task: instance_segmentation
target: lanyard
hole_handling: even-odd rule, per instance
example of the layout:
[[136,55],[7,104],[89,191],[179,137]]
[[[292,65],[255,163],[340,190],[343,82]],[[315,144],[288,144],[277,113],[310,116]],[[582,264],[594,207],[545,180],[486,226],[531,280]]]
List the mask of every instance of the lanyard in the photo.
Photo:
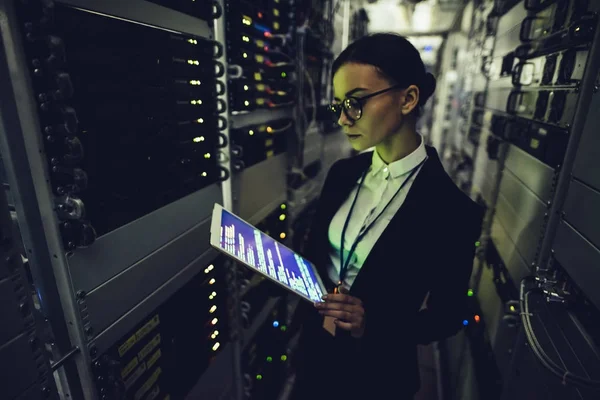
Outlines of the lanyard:
[[348,257],[344,260],[344,248],[345,234],[354,208],[365,179],[369,170],[369,168],[364,172],[359,183],[358,187],[343,227],[341,236],[340,251],[340,276],[338,284],[341,287],[349,266],[350,261],[356,250],[357,246],[374,224],[385,211],[408,182],[417,172],[427,159],[427,157],[413,169],[409,175],[402,183],[392,197],[377,216],[366,226],[362,227],[357,237],[350,248],[348,253]]

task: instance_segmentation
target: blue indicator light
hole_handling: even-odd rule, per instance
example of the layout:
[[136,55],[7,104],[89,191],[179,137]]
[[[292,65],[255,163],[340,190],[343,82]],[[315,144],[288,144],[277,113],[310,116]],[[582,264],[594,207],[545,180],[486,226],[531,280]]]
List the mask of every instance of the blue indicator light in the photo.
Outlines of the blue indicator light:
[[253,23],[254,27],[255,28],[260,31],[265,32],[269,32],[269,29],[265,26],[257,23]]

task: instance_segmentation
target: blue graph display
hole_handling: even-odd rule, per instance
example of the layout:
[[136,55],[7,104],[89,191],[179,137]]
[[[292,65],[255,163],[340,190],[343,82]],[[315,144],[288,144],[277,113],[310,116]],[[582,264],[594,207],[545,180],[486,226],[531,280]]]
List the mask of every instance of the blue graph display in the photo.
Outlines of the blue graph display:
[[296,292],[309,298],[313,301],[320,301],[323,294],[310,264],[303,258],[265,234],[223,209],[221,222],[220,243],[221,248],[234,257],[248,264],[261,272],[282,283]]

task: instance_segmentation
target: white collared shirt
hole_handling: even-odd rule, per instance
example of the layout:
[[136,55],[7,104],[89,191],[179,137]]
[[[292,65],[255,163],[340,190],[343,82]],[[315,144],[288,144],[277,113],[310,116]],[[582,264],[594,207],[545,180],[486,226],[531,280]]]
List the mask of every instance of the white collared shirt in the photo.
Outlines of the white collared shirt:
[[[347,290],[351,287],[359,271],[374,245],[393,217],[402,205],[427,156],[423,138],[421,138],[419,147],[409,155],[388,165],[379,156],[377,151],[373,151],[371,167],[366,176],[356,202],[345,234],[344,257],[345,260],[352,245],[362,229],[370,224],[382,211],[410,174],[413,169],[420,167],[410,178],[392,202],[377,220],[358,244],[348,266],[348,270],[343,283]],[[340,261],[340,246],[342,230],[358,188],[360,177],[355,187],[333,217],[329,227],[328,234],[330,245],[330,257],[331,263],[328,267],[328,276],[334,282],[339,281]]]

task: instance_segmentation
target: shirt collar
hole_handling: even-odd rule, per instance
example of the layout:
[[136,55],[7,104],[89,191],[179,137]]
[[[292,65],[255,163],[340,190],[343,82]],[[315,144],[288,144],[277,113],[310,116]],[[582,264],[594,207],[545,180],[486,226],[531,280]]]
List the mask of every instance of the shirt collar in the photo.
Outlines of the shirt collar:
[[374,176],[381,174],[383,170],[387,167],[389,170],[391,178],[394,179],[399,177],[411,171],[427,158],[427,154],[423,138],[419,135],[420,139],[420,143],[417,149],[405,157],[399,160],[393,162],[388,165],[383,161],[376,150],[373,151],[371,169],[370,173]]

